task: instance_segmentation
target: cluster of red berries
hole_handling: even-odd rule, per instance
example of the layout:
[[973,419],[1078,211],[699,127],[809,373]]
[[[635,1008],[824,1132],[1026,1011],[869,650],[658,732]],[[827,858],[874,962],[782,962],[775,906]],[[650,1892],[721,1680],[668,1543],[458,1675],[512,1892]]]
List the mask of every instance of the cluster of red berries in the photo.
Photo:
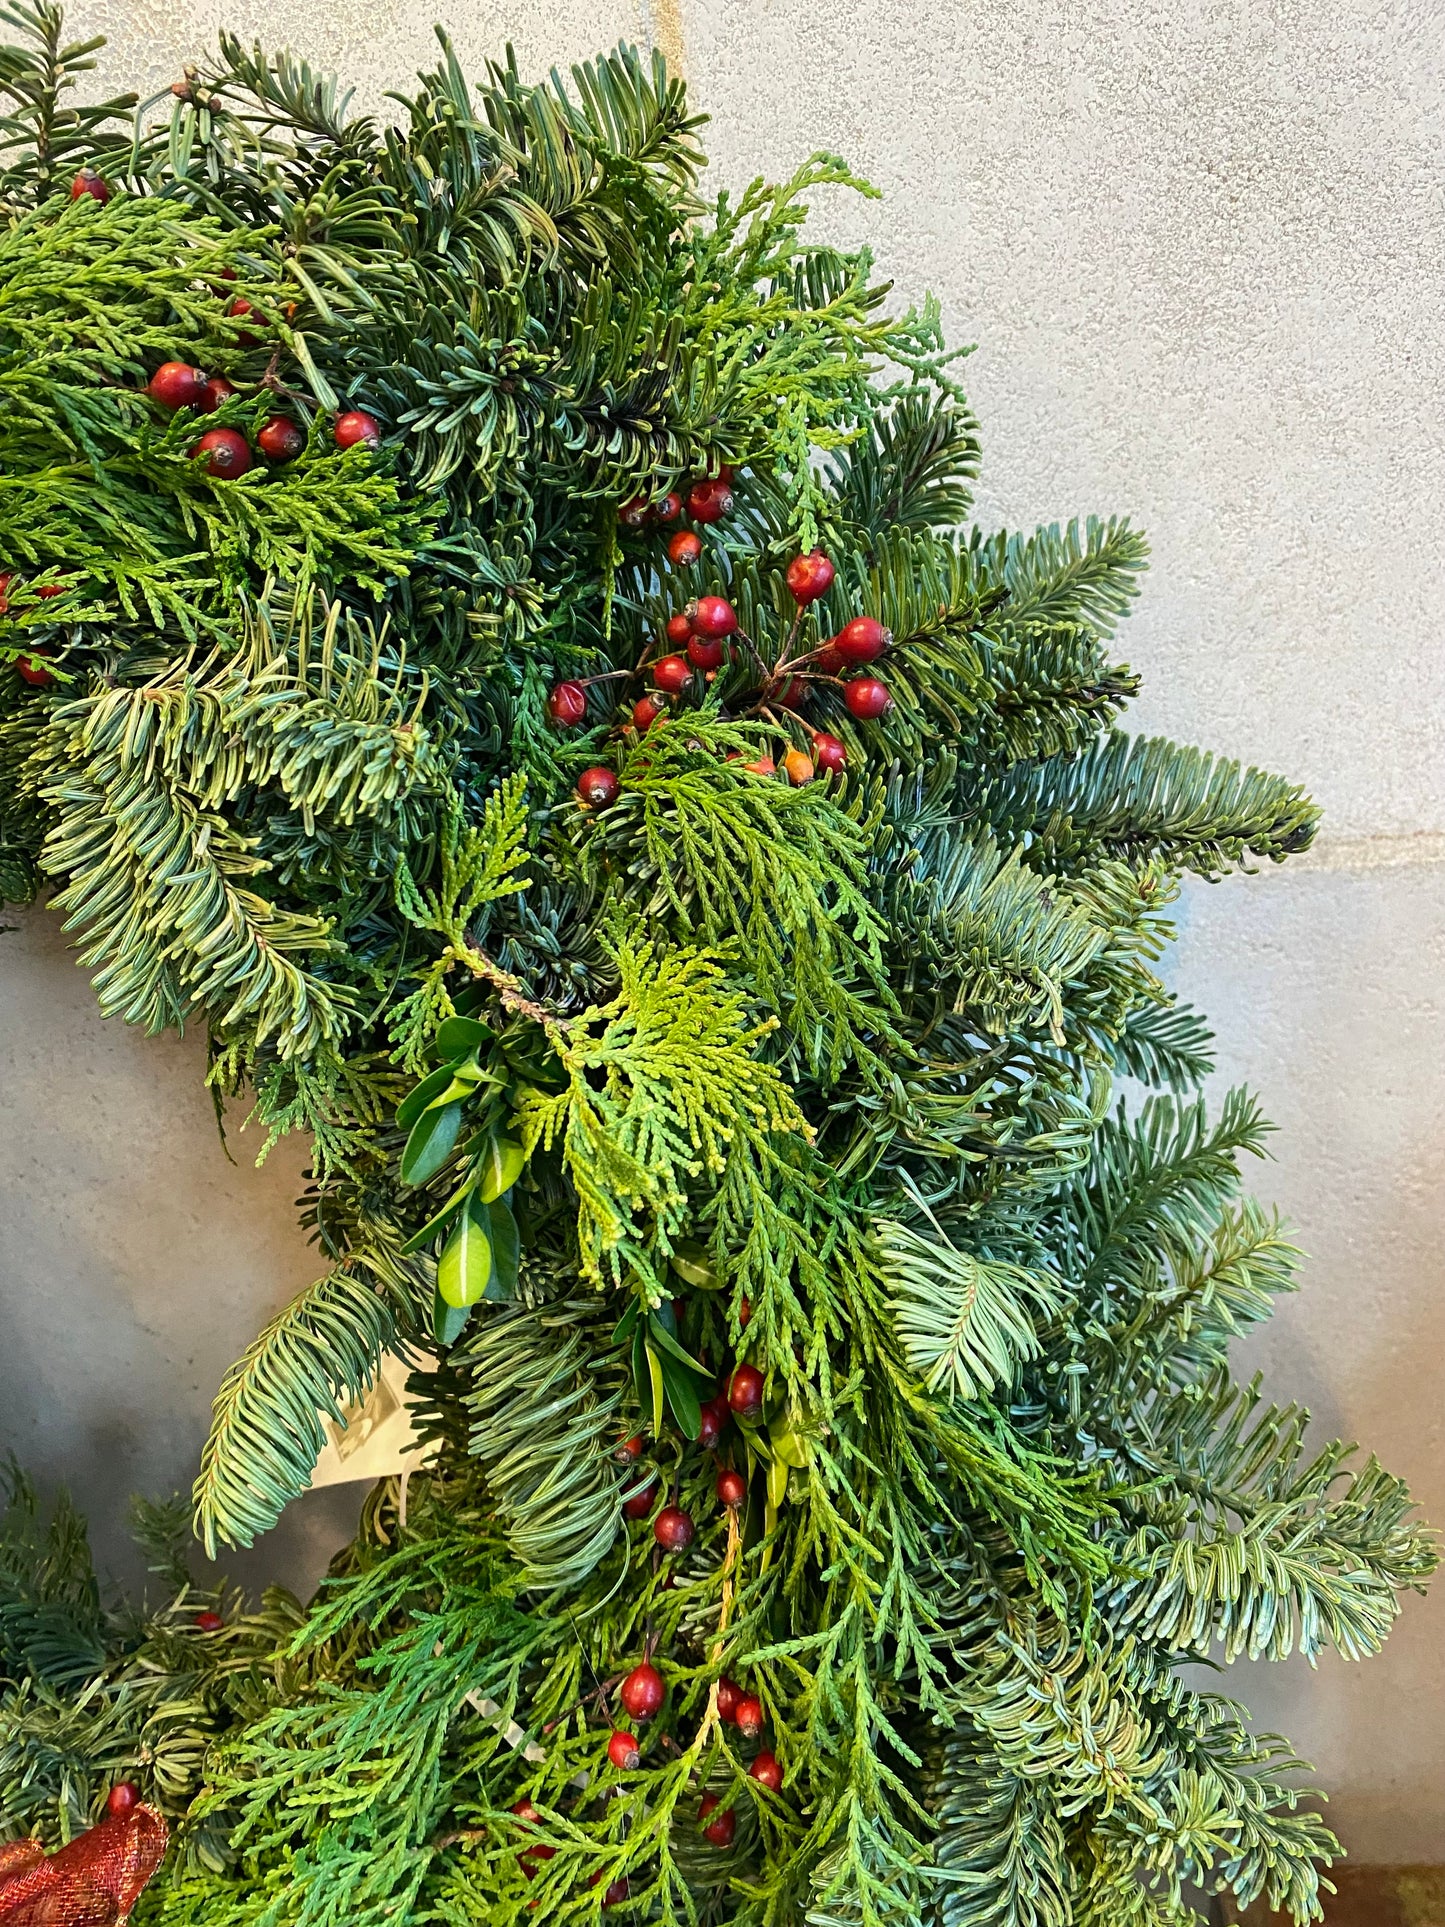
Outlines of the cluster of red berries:
[[[659,1671],[646,1659],[625,1676],[619,1688],[619,1699],[631,1719],[644,1724],[657,1716],[666,1701],[666,1685]],[[736,1726],[743,1739],[755,1742],[765,1731],[766,1717],[761,1700],[724,1675],[718,1680],[716,1690],[717,1715],[722,1721]],[[726,1848],[733,1843],[737,1816],[731,1808],[718,1813],[719,1799],[710,1793],[703,1798],[699,1814],[705,1837],[715,1846]],[[607,1752],[610,1764],[620,1772],[631,1772],[640,1765],[641,1753],[635,1733],[625,1728],[616,1728],[610,1736]],[[749,1776],[772,1793],[782,1789],[782,1769],[773,1750],[765,1748],[758,1751],[749,1769]]]
[[[644,733],[666,712],[666,701],[687,695],[699,676],[709,682],[728,658],[733,638],[742,634],[733,603],[717,593],[698,596],[667,619],[665,634],[674,649],[648,666],[653,688],[632,703],[631,725]],[[893,704],[888,686],[874,675],[845,674],[874,663],[893,641],[890,631],[874,617],[858,616],[813,652],[775,670],[766,685],[762,699],[796,711],[811,679],[839,681],[844,702],[857,721],[878,720]],[[831,775],[847,766],[847,745],[828,731],[813,729],[811,754],[795,745],[784,752],[780,769],[794,787],[811,782],[820,772]],[[789,563],[785,579],[800,613],[827,593],[835,578],[833,563],[821,550],[815,549]],[[565,679],[554,686],[547,697],[547,712],[558,728],[575,729],[586,723],[589,682]],[[582,772],[576,790],[583,803],[597,810],[609,806],[618,796],[621,784],[612,768],[599,763]],[[639,497],[622,512],[661,516],[677,498],[669,495],[654,511]],[[765,754],[742,766],[751,773],[772,777],[780,766]]]
[[[518,1855],[518,1861],[525,1878],[530,1881],[535,1878],[541,1864],[555,1857],[557,1849],[541,1841],[521,1849]],[[604,1909],[613,1907],[627,1899],[630,1891],[628,1880],[624,1877],[610,1882],[601,1901]],[[531,1799],[523,1798],[515,1803],[510,1810],[526,1827],[536,1826],[542,1817]],[[600,1875],[594,1874],[588,1885],[595,1886]],[[530,1906],[535,1909],[537,1903],[533,1901]]]
[[[15,668],[23,680],[35,687],[47,687],[55,684],[56,678],[44,664],[44,656],[49,652],[38,648],[33,654],[16,660]],[[9,606],[9,591],[14,578],[12,573],[0,573],[0,615],[6,614]],[[64,594],[66,585],[59,582],[43,584],[34,591],[38,599],[51,599]]]
[[[201,369],[179,361],[164,362],[147,384],[146,394],[161,407],[173,412],[187,406],[201,413],[213,413],[237,391],[223,376],[207,377]],[[235,479],[250,471],[254,454],[244,435],[234,428],[216,428],[203,434],[190,452],[194,458],[204,458],[207,472],[220,479]],[[279,463],[293,460],[306,446],[305,432],[291,417],[277,413],[268,418],[256,436],[257,446],[267,459]],[[338,415],[333,428],[334,445],[343,450],[360,443],[374,449],[381,443],[381,425],[367,411],[351,410]],[[250,305],[239,299],[231,305],[231,314],[250,313]]]
[[[695,522],[705,526],[715,524],[731,512],[734,505],[732,489],[733,469],[723,463],[715,476],[702,479],[692,484],[685,498],[686,513]],[[638,531],[657,524],[670,525],[678,521],[684,510],[684,499],[674,491],[670,491],[655,503],[643,496],[637,496],[622,504],[618,511],[619,522],[628,529]],[[677,529],[668,542],[669,557],[676,567],[690,567],[698,561],[702,552],[702,541],[692,529]]]

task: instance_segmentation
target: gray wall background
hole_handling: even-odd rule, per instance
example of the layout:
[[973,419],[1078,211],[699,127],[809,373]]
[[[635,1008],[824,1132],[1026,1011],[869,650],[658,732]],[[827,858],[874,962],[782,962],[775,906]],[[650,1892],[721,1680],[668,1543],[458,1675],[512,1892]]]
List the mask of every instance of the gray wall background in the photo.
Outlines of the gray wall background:
[[[693,80],[718,183],[786,172],[816,146],[842,152],[884,191],[881,203],[835,194],[818,213],[832,233],[870,238],[905,300],[937,291],[953,338],[980,342],[967,376],[985,435],[985,525],[1127,511],[1151,532],[1156,562],[1125,650],[1147,681],[1133,720],[1302,777],[1329,812],[1318,851],[1284,870],[1186,894],[1174,980],[1218,1020],[1222,1079],[1248,1078],[1282,1128],[1256,1187],[1289,1211],[1312,1263],[1256,1352],[1278,1395],[1305,1398],[1326,1429],[1367,1440],[1444,1523],[1445,1091],[1438,1036],[1445,983],[1445,567],[1445,433],[1440,372],[1445,331],[1445,13],[1407,0],[972,0],[923,6],[904,0],[564,0],[555,7],[481,0],[447,23],[472,65],[513,39],[524,71],[567,62],[619,37],[662,43]],[[286,1148],[258,1174],[240,1137],[227,1163],[201,1085],[198,1040],[147,1039],[102,1022],[48,915],[34,912],[0,941],[0,1275],[7,1308],[0,1354],[0,1437],[48,1480],[67,1479],[98,1520],[107,1557],[119,1559],[119,1509],[128,1490],[186,1486],[222,1369],[314,1268],[291,1217],[302,1154]],[[1321,1765],[1345,1841],[1361,1859],[1439,1859],[1445,1839],[1445,1583],[1427,1603],[1412,1600],[1381,1661],[1237,1672],[1229,1684]],[[83,1],[73,24],[112,35],[106,79],[160,88],[223,21],[349,73],[369,100],[431,58],[432,0]],[[347,1531],[354,1492],[317,1496],[234,1572],[312,1574]]]

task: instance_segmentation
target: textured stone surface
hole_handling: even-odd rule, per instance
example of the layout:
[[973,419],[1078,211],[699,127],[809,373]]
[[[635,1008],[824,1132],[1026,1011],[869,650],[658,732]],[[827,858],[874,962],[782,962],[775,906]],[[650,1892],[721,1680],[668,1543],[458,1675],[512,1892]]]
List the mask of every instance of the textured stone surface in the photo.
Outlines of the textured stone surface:
[[[514,39],[524,71],[570,60],[618,37],[682,36],[720,180],[784,172],[817,145],[844,152],[886,192],[881,204],[831,194],[821,216],[836,235],[870,235],[906,299],[937,290],[953,337],[982,344],[965,371],[986,439],[982,519],[1020,525],[1090,511],[1131,514],[1151,531],[1156,564],[1126,647],[1147,680],[1136,721],[1299,774],[1329,806],[1325,858],[1353,864],[1378,846],[1350,840],[1417,834],[1423,855],[1445,848],[1445,544],[1445,424],[1440,378],[1445,317],[1445,59],[1435,4],[1214,0],[831,0],[618,0],[593,8],[489,3],[450,16],[468,62]],[[224,1162],[199,1085],[200,1050],[103,1026],[43,918],[0,942],[0,1086],[4,1092],[0,1427],[42,1471],[70,1476],[102,1514],[130,1487],[186,1483],[218,1374],[268,1312],[311,1273],[289,1211],[297,1160],[260,1174]],[[1282,1128],[1259,1188],[1288,1207],[1313,1261],[1259,1352],[1279,1392],[1306,1396],[1326,1425],[1369,1440],[1445,1522],[1442,1001],[1445,997],[1445,868],[1421,864],[1383,871],[1286,872],[1191,892],[1177,976],[1218,1020],[1226,1072],[1251,1078]],[[1331,1815],[1358,1858],[1438,1859],[1445,1798],[1445,1586],[1430,1603],[1411,1602],[1387,1656],[1367,1667],[1277,1668],[1238,1684],[1322,1766],[1336,1796]],[[223,20],[348,71],[369,103],[433,55],[425,3],[87,0],[75,23],[115,36],[113,73],[160,87]],[[323,1506],[277,1552],[303,1569],[345,1525]]]

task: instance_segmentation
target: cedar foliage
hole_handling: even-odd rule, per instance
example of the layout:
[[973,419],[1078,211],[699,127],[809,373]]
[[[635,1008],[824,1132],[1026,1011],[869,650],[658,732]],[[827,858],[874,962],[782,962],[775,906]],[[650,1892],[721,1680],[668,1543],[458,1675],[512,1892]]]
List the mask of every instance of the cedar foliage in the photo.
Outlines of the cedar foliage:
[[[15,902],[51,888],[110,1014],[206,1031],[217,1104],[243,1099],[266,1136],[307,1131],[315,1154],[303,1215],[327,1269],[227,1374],[193,1498],[205,1542],[248,1544],[306,1484],[323,1431],[394,1346],[413,1358],[435,1464],[370,1499],[359,1536],[308,1611],[278,1596],[200,1632],[172,1517],[148,1520],[166,1590],[159,1609],[106,1603],[69,1510],[46,1523],[20,1481],[0,1533],[0,1775],[6,1830],[64,1837],[130,1772],[179,1822],[177,1854],[144,1909],[168,1927],[628,1920],[772,1927],[1183,1927],[1189,1881],[1314,1917],[1334,1846],[1285,1746],[1182,1677],[1185,1661],[1373,1652],[1436,1560],[1399,1481],[1229,1375],[1229,1349],[1293,1282],[1288,1235],[1240,1189],[1266,1126],[1244,1092],[1205,1112],[1210,1034],[1155,975],[1178,882],[1304,849],[1317,812],[1287,780],[1115,728],[1137,683],[1114,651],[1146,554],[1122,521],[995,536],[965,528],[979,443],[931,305],[897,315],[867,256],[811,242],[803,218],[816,189],[859,184],[831,154],[707,206],[683,86],[627,49],[534,87],[507,61],[470,86],[448,49],[383,124],[300,61],[224,41],[160,103],[70,104],[97,43],[67,47],[57,8],[16,2],[0,64],[0,883]],[[236,387],[212,421],[250,435],[278,409],[306,431],[298,459],[218,480],[191,459],[196,414],[163,415],[141,391],[164,358],[222,371]],[[669,614],[700,590],[726,593],[749,641],[649,733],[628,721]],[[891,628],[889,715],[857,724],[825,676],[784,705],[766,666],[805,657],[858,612]],[[738,499],[691,568],[673,566],[658,523],[619,515],[728,464]],[[651,1652],[668,1691],[632,1774],[606,1764],[620,1678]],[[847,773],[796,789],[749,768],[825,728],[846,743]],[[701,1450],[702,1409],[738,1358],[765,1373],[764,1405]],[[760,1697],[782,1790],[748,1773],[758,1748],[719,1712],[724,1675]],[[825,600],[797,621],[782,569],[818,542],[838,566]],[[668,1560],[626,1498],[687,1507],[696,1542]],[[559,731],[544,704],[559,677],[591,678],[583,726]],[[382,444],[336,451],[331,420],[346,405],[376,416]],[[621,778],[611,807],[582,808],[572,783],[598,761]],[[712,1496],[719,1461],[746,1472],[747,1504],[725,1514]],[[705,1791],[738,1816],[726,1850],[700,1830]],[[68,194],[82,162],[104,171],[109,200]],[[1115,1108],[1121,1074],[1154,1091]]]

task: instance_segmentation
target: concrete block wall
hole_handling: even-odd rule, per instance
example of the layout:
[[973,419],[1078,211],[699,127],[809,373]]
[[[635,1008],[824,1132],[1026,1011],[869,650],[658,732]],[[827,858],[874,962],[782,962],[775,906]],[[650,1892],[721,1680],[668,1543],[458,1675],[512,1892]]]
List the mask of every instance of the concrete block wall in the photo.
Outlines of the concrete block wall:
[[[1090,512],[1131,514],[1151,532],[1156,562],[1124,649],[1146,681],[1132,721],[1299,775],[1328,810],[1318,851],[1284,870],[1186,892],[1174,980],[1218,1020],[1222,1082],[1248,1078],[1282,1127],[1256,1188],[1288,1209],[1312,1262],[1255,1353],[1277,1395],[1304,1397],[1327,1429],[1367,1440],[1445,1524],[1445,1073],[1439,1039],[1445,987],[1445,417],[1440,370],[1445,359],[1445,41],[1431,0],[871,0],[566,0],[552,7],[481,0],[446,21],[473,66],[512,39],[524,71],[568,62],[620,37],[661,44],[690,74],[718,183],[786,172],[816,146],[842,152],[884,192],[880,203],[831,194],[818,217],[832,234],[870,239],[905,300],[937,292],[953,337],[980,343],[966,374],[985,437],[984,524],[1018,526]],[[8,1312],[0,1362],[0,1441],[91,1505],[113,1557],[122,1494],[187,1484],[218,1376],[258,1324],[312,1273],[290,1210],[302,1158],[288,1150],[262,1173],[227,1162],[212,1128],[196,1041],[149,1040],[102,1023],[48,916],[34,912],[0,942],[0,1279]],[[1445,1584],[1429,1602],[1411,1601],[1386,1656],[1366,1667],[1259,1668],[1228,1683],[1322,1766],[1338,1827],[1357,1859],[1407,1862],[1445,1855]],[[434,0],[82,1],[75,25],[113,36],[107,77],[157,89],[224,23],[344,70],[371,101],[431,58]],[[347,1492],[317,1496],[243,1570],[313,1571],[348,1528]]]

